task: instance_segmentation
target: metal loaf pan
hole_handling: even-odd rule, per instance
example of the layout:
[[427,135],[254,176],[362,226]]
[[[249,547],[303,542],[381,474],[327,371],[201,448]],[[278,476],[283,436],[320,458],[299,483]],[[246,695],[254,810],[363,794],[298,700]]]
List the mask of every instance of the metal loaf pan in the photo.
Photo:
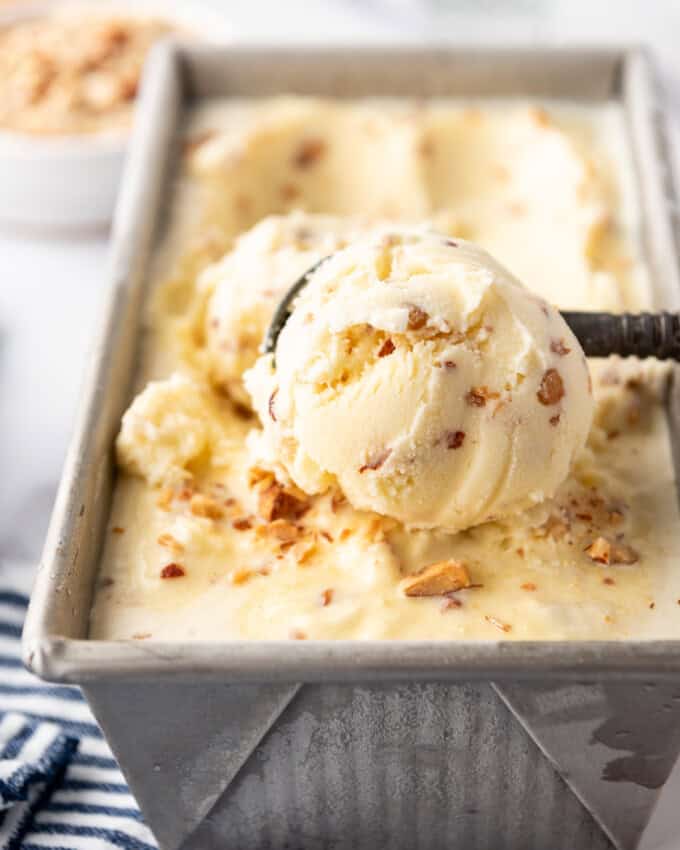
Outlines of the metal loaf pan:
[[[639,49],[498,50],[494,49],[222,49],[166,45],[155,52],[147,69],[132,147],[114,226],[110,265],[111,293],[83,395],[82,407],[64,472],[24,632],[25,663],[45,679],[81,683],[163,848],[272,847],[515,848],[634,847],[680,748],[680,641],[631,642],[107,642],[86,640],[88,616],[114,481],[113,442],[132,387],[147,266],[160,230],[176,157],[178,128],[190,103],[213,96],[255,96],[294,92],[338,96],[536,96],[595,102],[616,99],[625,106],[643,216],[645,247],[660,306],[676,308],[680,295],[677,235],[671,215],[671,182],[649,58]],[[668,411],[674,436],[680,403],[672,390]],[[663,723],[648,724],[649,714],[663,711]]]

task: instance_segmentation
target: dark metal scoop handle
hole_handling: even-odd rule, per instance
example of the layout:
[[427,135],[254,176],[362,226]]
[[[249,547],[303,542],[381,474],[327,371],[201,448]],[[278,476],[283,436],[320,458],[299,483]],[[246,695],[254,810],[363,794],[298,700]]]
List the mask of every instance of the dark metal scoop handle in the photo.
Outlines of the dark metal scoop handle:
[[[604,357],[614,354],[624,357],[632,357],[680,360],[680,315],[671,313],[614,314],[594,312],[563,312],[562,315],[582,346],[586,355],[590,357]],[[325,257],[305,272],[290,288],[279,304],[273,316],[264,339],[262,348],[265,353],[274,353],[279,335],[286,323],[293,309],[295,298],[308,282],[310,277],[327,258]]]
[[614,314],[590,312],[562,312],[563,317],[581,344],[586,355],[592,357],[605,357],[614,353],[623,357],[634,356],[641,358],[651,357],[662,360],[667,359],[680,360],[680,315],[671,313]]

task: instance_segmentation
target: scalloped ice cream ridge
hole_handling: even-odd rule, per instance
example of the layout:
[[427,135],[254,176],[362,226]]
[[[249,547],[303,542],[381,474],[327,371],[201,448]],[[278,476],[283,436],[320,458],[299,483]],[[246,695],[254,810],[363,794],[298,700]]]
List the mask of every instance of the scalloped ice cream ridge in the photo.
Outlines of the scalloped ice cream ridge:
[[[136,397],[124,417],[117,445],[120,470],[91,622],[91,637],[118,639],[471,639],[594,639],[675,636],[680,610],[678,517],[667,430],[661,403],[666,371],[655,363],[592,362],[594,411],[580,349],[553,307],[622,310],[650,306],[651,294],[637,239],[635,196],[621,116],[615,106],[581,107],[559,104],[376,101],[352,102],[285,98],[210,104],[193,115],[175,190],[171,225],[155,259]],[[258,344],[281,294],[309,265],[332,253],[281,336],[276,375],[258,353]],[[251,368],[247,381],[265,429],[252,414],[242,376]],[[461,275],[453,297],[441,269]],[[383,293],[374,285],[383,274],[392,281]],[[398,389],[400,418],[388,408]],[[488,250],[502,266],[466,241]]]

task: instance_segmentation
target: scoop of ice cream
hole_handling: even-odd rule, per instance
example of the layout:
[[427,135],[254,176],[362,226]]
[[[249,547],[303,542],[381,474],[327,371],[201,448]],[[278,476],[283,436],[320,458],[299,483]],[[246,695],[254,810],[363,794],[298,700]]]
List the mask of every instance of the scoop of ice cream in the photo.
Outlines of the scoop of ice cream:
[[124,415],[116,444],[119,463],[126,471],[143,478],[153,485],[175,483],[190,476],[189,467],[208,451],[212,443],[216,426],[212,424],[215,406],[207,390],[188,376],[176,373],[166,380],[150,382],[135,399]]
[[221,260],[205,270],[201,278],[201,286],[210,292],[205,320],[205,335],[209,374],[213,382],[242,404],[250,405],[250,398],[243,388],[242,375],[257,359],[259,347],[273,312],[280,299],[293,282],[319,260],[343,247],[366,228],[366,224],[358,219],[306,214],[300,212],[285,216],[271,216],[263,220],[239,239],[234,248]]
[[376,511],[414,527],[436,527],[456,531],[524,509],[554,494],[588,436],[593,409],[588,367],[580,345],[557,310],[529,291],[482,249],[466,242],[424,232],[408,231],[360,240],[328,259],[311,278],[278,340],[276,358],[265,354],[244,378],[264,428],[253,450],[308,493],[317,493],[337,484],[356,508]]

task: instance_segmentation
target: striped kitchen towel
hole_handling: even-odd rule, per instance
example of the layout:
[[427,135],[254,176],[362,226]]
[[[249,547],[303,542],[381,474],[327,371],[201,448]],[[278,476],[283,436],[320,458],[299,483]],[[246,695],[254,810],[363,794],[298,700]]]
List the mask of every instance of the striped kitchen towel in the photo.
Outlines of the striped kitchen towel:
[[116,762],[78,688],[43,683],[23,668],[20,658],[20,635],[32,580],[32,567],[0,562],[0,850],[156,850],[157,846],[126,785]]

